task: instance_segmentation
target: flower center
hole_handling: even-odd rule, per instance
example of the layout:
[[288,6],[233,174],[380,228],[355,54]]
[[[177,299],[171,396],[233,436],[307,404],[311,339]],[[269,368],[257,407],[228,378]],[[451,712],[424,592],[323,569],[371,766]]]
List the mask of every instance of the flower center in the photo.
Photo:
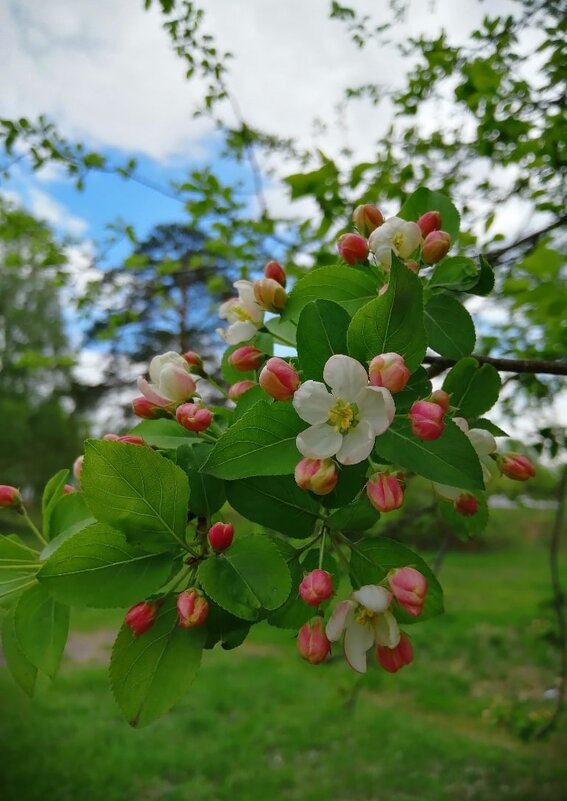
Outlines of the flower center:
[[350,403],[341,399],[337,399],[335,403],[328,412],[328,423],[333,429],[339,433],[344,434],[351,428],[356,426],[358,421],[356,418],[357,409],[355,404]]
[[362,625],[372,624],[375,619],[379,613],[370,610],[362,606],[358,610],[356,617],[356,622]]
[[233,314],[237,317],[239,321],[246,322],[251,321],[251,314],[247,311],[245,307],[240,305],[235,305],[232,310]]
[[393,236],[391,241],[392,247],[397,253],[402,246],[404,242],[404,236],[402,232],[398,232]]

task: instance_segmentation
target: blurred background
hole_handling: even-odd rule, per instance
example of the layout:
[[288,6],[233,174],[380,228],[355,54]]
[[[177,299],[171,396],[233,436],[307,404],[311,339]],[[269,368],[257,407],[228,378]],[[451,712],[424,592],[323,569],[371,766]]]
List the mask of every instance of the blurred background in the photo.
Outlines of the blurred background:
[[[358,202],[376,202],[387,216],[420,184],[448,193],[462,212],[459,252],[486,255],[497,275],[494,295],[466,302],[477,323],[477,354],[564,362],[567,349],[565,250],[567,8],[562,0],[394,0],[353,2],[244,0],[177,1],[4,0],[0,5],[0,35],[6,75],[0,110],[0,481],[21,487],[31,517],[38,519],[44,482],[79,456],[85,436],[128,431],[136,380],[154,353],[197,350],[214,373],[220,366],[217,310],[237,278],[257,276],[268,259],[279,259],[293,280],[307,268],[336,261],[335,243]],[[501,479],[492,487],[489,524],[481,532],[435,513],[427,483],[412,482],[405,509],[375,528],[421,550],[442,577],[448,613],[419,627],[414,636],[417,658],[412,667],[393,677],[374,670],[361,681],[338,656],[318,669],[299,663],[291,634],[262,627],[236,652],[207,652],[204,669],[181,707],[145,731],[128,731],[113,703],[104,668],[123,612],[76,611],[62,673],[30,703],[13,685],[0,661],[2,771],[0,793],[2,801],[44,799],[203,801],[262,797],[315,800],[508,799],[559,801],[567,796],[566,724],[560,713],[567,672],[563,595],[551,582],[549,561],[565,585],[565,546],[559,543],[564,499],[567,402],[564,377],[542,372],[502,373],[503,397],[489,416],[510,435],[508,449],[525,451],[538,465],[537,477],[525,485]],[[17,516],[0,512],[1,533],[22,533]]]

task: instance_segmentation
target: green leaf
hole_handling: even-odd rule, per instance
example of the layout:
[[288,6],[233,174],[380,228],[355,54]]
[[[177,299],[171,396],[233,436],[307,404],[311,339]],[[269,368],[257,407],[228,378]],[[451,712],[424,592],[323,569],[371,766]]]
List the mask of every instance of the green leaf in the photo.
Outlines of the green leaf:
[[199,567],[198,578],[206,594],[225,610],[245,620],[256,620],[261,609],[275,610],[285,602],[290,592],[291,578],[287,565],[275,544],[263,536],[249,536],[235,541],[224,553],[208,558]]
[[14,534],[0,537],[0,565],[4,565],[33,564],[39,562],[39,552],[24,544],[18,536]]
[[330,528],[343,531],[365,531],[372,528],[379,519],[380,514],[372,505],[368,499],[365,491],[355,502],[336,511],[328,518],[327,523]]
[[130,434],[142,437],[148,445],[165,450],[174,449],[192,442],[199,442],[201,441],[195,433],[189,431],[179,424],[176,420],[168,419],[159,419],[155,420],[143,420],[130,430]]
[[479,258],[480,272],[477,284],[470,291],[474,294],[481,296],[485,296],[491,293],[495,284],[495,279],[494,272],[489,262],[481,255]]
[[490,364],[479,365],[478,361],[473,358],[466,358],[459,361],[448,373],[443,384],[443,389],[451,395],[451,405],[458,408],[459,414],[467,418],[473,418],[483,414],[491,408],[498,399],[501,387],[501,381],[498,371]]
[[228,502],[239,514],[252,521],[292,537],[299,538],[310,536],[318,518],[319,504],[309,493],[299,488],[292,476],[278,476],[276,477],[256,477],[229,482],[226,486]]
[[377,289],[376,280],[368,268],[359,268],[334,265],[327,267],[322,267],[311,271],[297,281],[289,295],[287,304],[282,314],[284,320],[298,320],[302,310],[309,302],[322,299],[335,302],[351,314],[377,296]]
[[458,359],[471,353],[477,340],[473,321],[469,313],[460,302],[453,297],[444,294],[431,297],[426,303],[424,320],[429,346],[442,356],[452,359]]
[[37,675],[37,668],[27,659],[20,646],[15,633],[15,609],[11,609],[5,617],[2,628],[2,648],[5,661],[10,672],[16,682],[29,697],[33,697]]
[[135,638],[129,627],[123,625],[114,644],[110,667],[110,680],[113,693],[117,703],[130,725],[144,727],[164,714],[189,690],[199,668],[206,631],[203,626],[186,630],[178,626],[175,596],[170,596],[159,610],[152,628],[140,636]]
[[0,606],[10,606],[18,597],[21,593],[30,588],[36,583],[35,578],[36,573],[39,568],[39,553],[23,544],[15,534],[7,536],[0,536]]
[[358,587],[368,584],[374,584],[382,582],[389,570],[398,567],[411,566],[415,568],[427,578],[428,586],[423,611],[418,618],[411,616],[396,604],[394,610],[397,619],[404,624],[417,623],[443,613],[443,591],[438,581],[425,561],[413,551],[393,540],[383,537],[365,539],[353,547],[350,564],[350,572],[354,587]]
[[277,316],[265,321],[264,324],[268,331],[285,344],[294,347],[296,343],[297,323],[291,319],[283,319]]
[[359,494],[366,482],[366,474],[368,467],[368,461],[365,460],[356,464],[348,466],[337,465],[339,476],[336,486],[332,492],[319,498],[320,503],[327,508],[337,508],[345,506],[349,503]]
[[432,391],[432,385],[426,370],[420,366],[411,376],[404,390],[394,395],[396,410],[398,414],[408,411],[416,400],[428,397]]
[[212,450],[212,446],[207,444],[180,447],[177,451],[177,464],[187,475],[189,481],[190,491],[189,508],[196,516],[209,518],[222,507],[226,500],[226,494],[224,481],[202,472],[202,467]]
[[15,609],[15,633],[21,649],[25,656],[32,664],[51,678],[55,677],[62,657],[68,633],[69,621],[69,608],[54,600],[41,585],[35,584],[22,595]]
[[445,418],[445,430],[439,439],[431,441],[421,441],[413,435],[409,419],[396,417],[389,429],[376,440],[376,452],[388,460],[435,482],[470,490],[484,489],[481,466],[477,455],[468,438],[452,420]]
[[161,553],[166,549],[177,550],[180,538],[184,541],[189,497],[189,483],[183,470],[148,447],[110,441],[88,440],[85,449],[85,459],[81,479],[83,491],[88,505],[97,519],[123,531],[130,542],[139,545],[145,550]]
[[69,469],[63,469],[54,475],[47,483],[44,490],[42,498],[42,511],[43,531],[44,535],[48,540],[51,539],[50,521],[52,512],[55,505],[63,495],[63,490],[69,475]]
[[298,553],[289,543],[279,540],[275,543],[290,570],[291,584],[289,595],[284,604],[268,616],[267,623],[278,628],[290,629],[297,633],[299,628],[313,616],[313,608],[307,605],[299,595],[299,585],[305,573],[299,563]]
[[496,437],[505,437],[509,439],[510,435],[491,421],[485,418],[479,418],[470,421],[470,429],[482,429],[489,432]]
[[222,649],[229,650],[239,646],[243,642],[250,630],[250,623],[243,620],[231,614],[216,604],[209,598],[208,600],[209,610],[205,625],[207,633],[205,648],[211,649],[220,641]]
[[214,447],[203,467],[203,471],[214,476],[231,480],[264,475],[284,475],[293,473],[300,456],[295,443],[297,434],[307,426],[298,416],[290,403],[260,401],[251,408],[223,434]]
[[462,292],[467,291],[476,286],[479,280],[479,270],[473,260],[462,256],[456,256],[443,259],[434,269],[429,282],[429,288],[443,288]]
[[347,331],[350,321],[348,313],[338,304],[323,300],[318,300],[309,303],[302,309],[297,328],[297,352],[304,380],[311,379],[318,381],[323,381],[323,369],[328,359],[334,354],[347,354]]
[[403,356],[411,373],[420,365],[425,353],[427,344],[423,324],[423,305],[422,286],[419,278],[393,255],[388,290],[381,296],[376,298],[362,308],[354,315],[348,331],[349,354],[363,362],[368,362],[376,355],[388,352],[396,352]]
[[129,544],[122,533],[104,524],[98,523],[81,531],[68,540],[46,561],[38,574],[38,579],[48,592],[58,600],[72,605],[103,608],[127,606],[159,589],[170,577],[172,565],[171,553],[158,554],[145,552]]
[[449,233],[453,241],[455,240],[459,231],[460,219],[459,212],[449,198],[441,193],[429,190],[424,187],[420,187],[406,200],[397,216],[405,220],[416,221],[425,213],[429,211],[439,211],[442,219],[441,225],[441,229]]
[[45,561],[65,541],[79,531],[96,522],[86,505],[82,492],[75,492],[68,495],[63,495],[55,505],[52,511],[50,524],[51,538],[46,547],[42,550],[41,559]]
[[236,403],[236,407],[234,411],[233,423],[241,418],[245,413],[260,401],[271,403],[272,401],[258,384],[248,390],[242,395],[240,397]]

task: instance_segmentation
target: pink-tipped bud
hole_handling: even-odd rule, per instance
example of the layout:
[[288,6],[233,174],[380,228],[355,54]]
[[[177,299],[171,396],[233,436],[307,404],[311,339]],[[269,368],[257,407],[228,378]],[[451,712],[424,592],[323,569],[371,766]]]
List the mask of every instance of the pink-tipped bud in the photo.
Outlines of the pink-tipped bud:
[[80,479],[84,461],[84,455],[79,455],[75,460],[72,467],[72,471],[75,481],[80,485]]
[[126,435],[122,436],[118,436],[116,441],[129,444],[138,445],[142,446],[146,444],[145,440],[141,437],[133,435]]
[[404,491],[401,483],[396,475],[385,473],[377,473],[368,481],[366,489],[368,498],[375,509],[381,512],[387,512],[395,510],[402,506],[404,499]]
[[424,575],[414,568],[409,566],[396,569],[390,572],[387,577],[390,588],[394,596],[402,608],[411,615],[415,617],[419,616],[422,611],[427,590],[427,581]]
[[376,657],[378,662],[382,668],[391,673],[395,673],[403,667],[410,664],[413,660],[413,649],[410,638],[404,633],[401,633],[400,639],[396,648],[390,648],[379,645],[376,646]]
[[184,359],[190,368],[190,372],[197,375],[202,376],[205,374],[202,357],[197,353],[193,351],[188,351],[182,354]]
[[264,391],[273,398],[281,401],[291,399],[298,388],[300,384],[300,378],[298,373],[294,367],[284,360],[278,357],[273,357],[269,359],[259,375],[259,384]]
[[447,232],[435,230],[426,236],[421,253],[422,260],[427,264],[435,264],[442,260],[447,254],[451,246],[451,237]]
[[389,283],[385,283],[379,290],[378,292],[378,296],[382,296],[383,295],[387,292],[389,287]]
[[241,396],[254,387],[259,386],[256,382],[249,380],[246,380],[234,383],[229,389],[227,394],[229,399],[235,402],[238,401]]
[[370,363],[369,368],[370,383],[375,386],[387,388],[391,393],[396,393],[402,391],[406,386],[409,380],[411,374],[409,370],[406,366],[404,358],[400,355],[396,353],[391,352],[375,356]]
[[192,628],[197,627],[203,624],[207,618],[209,609],[207,599],[197,590],[194,588],[186,590],[179,594],[177,601],[178,625],[182,628]]
[[228,362],[235,370],[245,372],[258,369],[266,357],[264,353],[252,345],[246,345],[236,349],[228,358]]
[[0,485],[0,508],[9,508],[19,510],[23,509],[22,497],[18,489],[10,485]]
[[437,211],[429,211],[424,214],[416,221],[421,231],[423,236],[426,237],[432,232],[440,229],[442,222],[441,214]]
[[261,308],[267,311],[277,313],[284,309],[287,302],[287,293],[281,284],[277,281],[271,278],[264,278],[254,282],[254,294],[256,301]]
[[332,576],[327,571],[320,569],[315,569],[305,576],[299,586],[299,593],[303,601],[307,604],[313,606],[317,606],[330,598],[333,594]]
[[234,535],[234,528],[232,524],[228,523],[217,522],[209,528],[208,536],[211,547],[215,552],[221,552],[229,548],[232,543]]
[[418,274],[420,268],[418,263],[414,260],[407,260],[409,261],[405,261],[405,264],[408,269],[416,274]]
[[442,389],[440,389],[433,392],[430,397],[429,401],[438,405],[442,408],[444,412],[448,412],[450,407],[450,395]]
[[287,279],[285,269],[276,261],[270,261],[265,265],[264,270],[264,277],[277,281],[282,287],[285,287]]
[[305,623],[298,632],[297,643],[298,650],[301,657],[312,664],[318,664],[324,661],[327,657],[331,648],[331,644],[325,633],[323,621],[318,617],[313,621]]
[[305,457],[296,465],[295,472],[295,480],[297,484],[301,489],[308,490],[317,495],[326,495],[333,491],[338,481],[338,473],[335,464],[332,459],[314,459]]
[[475,496],[469,493],[462,493],[454,502],[454,509],[461,515],[467,517],[473,516],[477,513],[478,507],[478,502]]
[[194,432],[198,432],[203,431],[209,427],[213,420],[213,415],[211,411],[201,405],[193,403],[186,403],[179,406],[176,411],[176,418],[178,423],[188,430]]
[[351,233],[341,235],[337,242],[337,249],[341,258],[349,265],[353,265],[367,261],[369,249],[368,241],[363,237],[357,234]]
[[75,486],[69,484],[65,484],[63,488],[63,494],[67,495],[73,493],[77,491]]
[[138,396],[132,402],[132,408],[135,415],[142,419],[158,419],[168,417],[170,416],[166,408],[154,404],[143,396]]
[[519,481],[525,481],[535,476],[535,468],[531,461],[524,455],[512,453],[506,453],[498,457],[498,465],[502,473],[508,478]]
[[144,601],[138,603],[129,609],[125,617],[125,623],[131,630],[136,638],[151,628],[156,618],[158,607],[158,603],[153,601]]
[[415,436],[422,440],[435,440],[439,438],[443,432],[445,424],[444,421],[444,410],[439,404],[426,401],[416,401],[410,409],[409,414],[412,430]]
[[119,435],[112,433],[107,433],[102,437],[103,441],[118,441],[119,439]]
[[372,204],[363,204],[356,207],[353,212],[352,217],[353,222],[358,231],[363,237],[367,237],[377,228],[383,224],[384,218],[380,210]]

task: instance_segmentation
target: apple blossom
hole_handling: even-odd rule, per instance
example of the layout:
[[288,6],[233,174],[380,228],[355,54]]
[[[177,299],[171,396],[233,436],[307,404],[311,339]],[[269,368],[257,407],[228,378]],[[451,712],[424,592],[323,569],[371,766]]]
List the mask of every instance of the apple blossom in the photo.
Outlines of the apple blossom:
[[213,421],[213,415],[211,411],[200,404],[194,403],[186,403],[180,405],[176,411],[176,418],[178,423],[188,430],[194,432],[204,431],[210,426]]
[[413,649],[410,638],[406,634],[402,632],[398,644],[393,648],[380,645],[376,645],[376,657],[379,664],[382,668],[391,673],[395,673],[403,667],[410,664],[413,660]]
[[238,293],[238,297],[232,298],[221,304],[219,311],[220,318],[228,320],[229,324],[228,329],[217,329],[217,333],[222,337],[227,344],[234,345],[244,342],[252,338],[263,324],[264,316],[264,310],[260,307],[255,298],[253,282],[245,280],[239,280],[233,284]]
[[169,413],[167,409],[160,405],[157,405],[151,402],[144,396],[138,396],[132,402],[132,409],[135,415],[143,419],[158,419],[168,417]]
[[389,573],[387,578],[389,586],[394,596],[402,608],[409,614],[415,617],[419,616],[422,611],[428,585],[427,580],[424,575],[413,567],[408,566],[395,569]]
[[267,278],[272,279],[276,281],[283,287],[285,287],[287,279],[285,270],[277,261],[273,260],[265,264],[264,271],[264,276]]
[[255,299],[259,307],[267,311],[277,313],[284,309],[287,302],[287,294],[284,288],[277,280],[270,278],[264,278],[254,282],[253,286]]
[[369,367],[369,373],[370,383],[375,386],[384,387],[392,393],[396,393],[402,391],[406,386],[411,374],[409,370],[406,366],[404,358],[397,353],[389,352],[374,357],[371,361]]
[[309,605],[316,606],[329,599],[333,594],[333,587],[332,578],[329,572],[321,569],[315,569],[304,577],[299,586],[299,593],[303,601]]
[[395,406],[390,392],[382,387],[369,386],[366,370],[359,362],[348,356],[336,354],[327,359],[323,372],[323,377],[330,390],[321,382],[309,380],[302,384],[294,395],[293,404],[299,416],[312,425],[297,436],[296,445],[301,454],[313,459],[323,459],[336,455],[341,464],[347,465],[359,463],[370,455],[376,437],[388,429],[395,415]]
[[374,508],[381,512],[387,512],[395,510],[402,506],[404,498],[404,493],[403,488],[398,478],[392,474],[384,473],[376,473],[369,480],[366,487],[367,496]]
[[323,629],[323,621],[318,617],[313,621],[307,622],[300,628],[297,638],[297,647],[301,657],[312,664],[318,664],[324,661],[327,657],[330,651],[331,645]]
[[380,210],[375,205],[369,204],[361,204],[354,209],[352,216],[353,223],[359,232],[363,237],[367,237],[377,228],[383,224],[384,218]]
[[131,629],[134,636],[137,637],[144,633],[151,628],[156,618],[158,607],[158,603],[154,601],[142,601],[130,608],[126,614],[124,621],[127,626]]
[[228,358],[228,363],[237,371],[245,372],[258,369],[266,357],[264,353],[257,348],[251,345],[246,345],[235,349]]
[[194,379],[191,375],[189,366],[183,357],[175,352],[170,351],[164,354],[156,356],[151,360],[149,369],[150,383],[143,377],[138,378],[138,387],[142,394],[153,404],[163,407],[187,401],[195,394],[196,386]]
[[501,455],[498,459],[498,467],[505,476],[514,480],[525,481],[531,478],[535,475],[535,468],[529,459],[524,455],[512,453],[508,453]]
[[177,601],[178,625],[182,628],[193,628],[202,625],[205,621],[208,615],[208,603],[205,597],[195,588],[191,588],[186,590],[179,594]]
[[234,528],[232,524],[228,523],[217,522],[210,527],[208,534],[209,542],[213,551],[217,552],[221,552],[229,548],[232,543],[234,535]]
[[311,459],[305,456],[296,466],[294,474],[296,484],[302,489],[309,490],[315,494],[321,496],[326,495],[333,491],[338,481],[338,473],[335,463],[330,459]]
[[412,432],[420,439],[425,441],[438,439],[444,431],[444,410],[439,404],[426,401],[417,401],[410,407],[409,416],[411,422]]
[[420,227],[414,222],[409,222],[397,217],[393,217],[388,219],[369,236],[369,247],[376,259],[385,269],[389,270],[391,266],[391,256],[392,250],[399,258],[406,259],[417,249],[421,242],[422,237]]
[[286,361],[278,357],[272,357],[266,363],[259,375],[259,383],[262,389],[269,395],[275,399],[281,401],[291,399],[298,388],[300,384],[300,378],[296,369]]
[[337,245],[337,249],[340,256],[346,263],[352,266],[366,261],[368,256],[369,248],[367,240],[358,234],[351,233],[347,233],[338,238]]
[[451,237],[446,231],[435,230],[428,234],[423,245],[421,255],[423,261],[427,264],[435,264],[442,260],[447,254],[451,246]]

